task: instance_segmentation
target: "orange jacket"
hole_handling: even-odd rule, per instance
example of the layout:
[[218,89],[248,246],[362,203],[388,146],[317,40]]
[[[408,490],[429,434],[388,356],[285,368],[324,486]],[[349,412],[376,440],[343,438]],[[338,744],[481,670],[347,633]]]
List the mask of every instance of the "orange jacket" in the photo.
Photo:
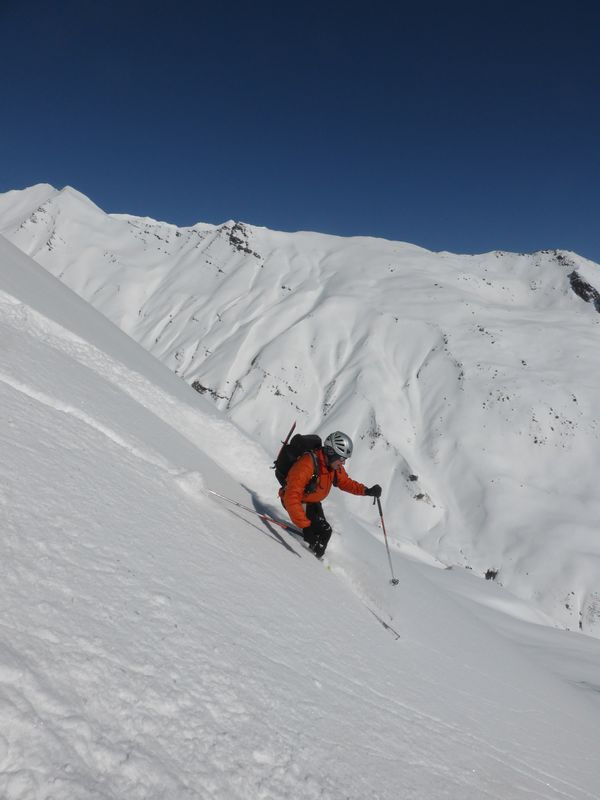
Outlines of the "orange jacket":
[[302,529],[309,526],[310,522],[304,511],[302,503],[318,503],[327,497],[335,480],[337,487],[344,491],[357,495],[364,495],[366,487],[361,483],[352,480],[342,466],[335,470],[329,468],[323,451],[320,449],[315,451],[318,463],[318,478],[316,490],[307,494],[305,488],[312,478],[314,473],[314,464],[310,453],[306,453],[295,462],[289,471],[285,488],[282,492],[282,501],[293,523]]

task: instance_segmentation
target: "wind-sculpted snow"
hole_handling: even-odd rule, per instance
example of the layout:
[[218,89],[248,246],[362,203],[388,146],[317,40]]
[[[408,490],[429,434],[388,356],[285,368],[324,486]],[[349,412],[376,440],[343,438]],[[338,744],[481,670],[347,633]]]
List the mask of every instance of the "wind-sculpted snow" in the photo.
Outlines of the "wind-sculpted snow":
[[[0,237],[0,510],[2,514],[0,604],[0,796],[5,800],[184,800],[255,800],[379,800],[464,798],[468,800],[594,800],[600,779],[597,751],[599,641],[543,626],[549,622],[538,610],[466,571],[426,563],[408,541],[394,556],[399,586],[390,586],[385,557],[369,498],[349,497],[329,505],[336,527],[326,569],[299,542],[248,513],[215,500],[209,489],[277,515],[270,474],[256,468],[268,454],[205,400],[32,261]],[[434,334],[410,356],[425,374],[447,356]]]
[[357,442],[350,472],[365,481],[382,483],[392,542],[397,546],[418,546],[446,564],[464,566],[535,602],[561,626],[600,635],[600,540],[597,532],[600,504],[596,485],[600,464],[600,387],[596,379],[600,323],[594,300],[600,289],[600,268],[572,253],[548,251],[527,255],[496,252],[473,257],[431,252],[406,244],[366,238],[347,239],[310,233],[283,234],[230,221],[220,226],[200,224],[189,229],[127,215],[107,215],[75,191],[42,186],[0,196],[0,231],[88,301],[273,452],[294,418],[303,431],[346,430]]

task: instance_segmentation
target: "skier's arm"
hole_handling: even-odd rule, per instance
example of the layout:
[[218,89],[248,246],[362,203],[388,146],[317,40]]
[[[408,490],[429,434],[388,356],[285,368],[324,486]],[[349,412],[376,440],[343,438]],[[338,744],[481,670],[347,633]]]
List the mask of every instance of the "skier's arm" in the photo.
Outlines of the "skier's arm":
[[348,475],[343,466],[336,471],[336,483],[339,488],[344,491],[355,495],[364,496],[366,488],[363,484],[353,480]]
[[313,475],[313,462],[310,454],[305,454],[292,466],[288,474],[283,500],[286,509],[293,523],[301,528],[305,528],[310,525],[310,521],[306,515],[302,503],[302,499],[304,494],[305,488],[310,481]]

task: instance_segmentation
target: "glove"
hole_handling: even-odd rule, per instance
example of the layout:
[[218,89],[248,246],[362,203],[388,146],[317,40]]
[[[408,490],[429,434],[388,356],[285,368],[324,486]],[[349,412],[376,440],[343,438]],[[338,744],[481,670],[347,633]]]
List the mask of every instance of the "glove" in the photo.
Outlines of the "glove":
[[376,484],[368,488],[365,488],[365,496],[370,496],[376,498],[380,498],[382,493],[382,489],[380,485]]

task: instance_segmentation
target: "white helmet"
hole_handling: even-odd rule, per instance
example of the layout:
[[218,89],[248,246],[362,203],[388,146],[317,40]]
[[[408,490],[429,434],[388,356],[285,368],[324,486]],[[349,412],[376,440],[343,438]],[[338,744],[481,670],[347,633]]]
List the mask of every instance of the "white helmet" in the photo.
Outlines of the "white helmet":
[[336,457],[340,457],[346,459],[352,455],[353,445],[351,438],[346,434],[339,431],[335,431],[327,436],[323,444],[324,449],[326,453],[332,460]]

